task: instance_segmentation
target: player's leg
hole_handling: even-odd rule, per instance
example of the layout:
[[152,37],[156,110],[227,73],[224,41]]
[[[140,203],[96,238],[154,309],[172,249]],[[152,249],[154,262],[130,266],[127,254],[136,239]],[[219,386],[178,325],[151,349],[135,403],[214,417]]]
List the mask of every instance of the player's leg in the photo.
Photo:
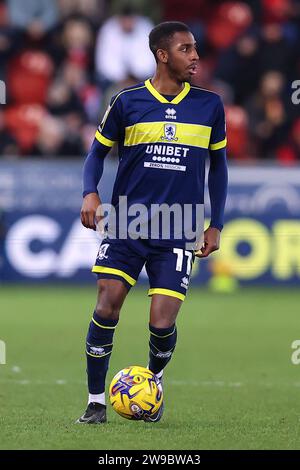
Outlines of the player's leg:
[[[154,372],[158,380],[158,386],[162,392],[163,390],[163,373],[164,369],[172,357],[176,345],[177,337],[176,319],[182,303],[180,299],[162,294],[153,294],[151,303],[149,328],[150,330],[149,353],[149,361],[148,368],[153,372]],[[164,410],[164,401],[161,406],[155,414],[150,417],[144,418],[145,421],[154,422],[158,422],[162,417]]]
[[112,240],[104,239],[99,250],[95,266],[93,268],[93,272],[97,273],[98,279],[98,297],[96,307],[91,321],[89,326],[86,343],[87,373],[88,377],[89,399],[88,407],[85,414],[77,421],[81,423],[98,423],[106,421],[105,391],[105,380],[112,350],[114,333],[118,322],[120,310],[128,292],[135,283],[142,268],[144,261],[142,257],[132,252],[131,247],[124,241]]
[[160,379],[163,370],[171,359],[176,346],[177,336],[176,319],[183,301],[178,298],[162,294],[154,294],[152,297],[150,312],[150,320],[149,325],[150,335],[149,348],[150,346],[149,357],[149,369],[155,373]]
[[77,421],[78,423],[97,424],[106,422],[105,387],[105,382],[112,350],[114,333],[118,322],[121,308],[128,292],[128,289],[122,281],[114,279],[99,279],[97,283],[98,287],[98,294],[96,307],[91,321],[89,325],[86,341],[86,352],[88,385],[89,395],[88,402],[88,406],[83,416]]
[[120,281],[112,279],[99,279],[97,283],[98,285],[98,295],[96,307],[90,323],[86,340],[86,346],[87,368],[89,395],[89,402],[96,402],[105,404],[105,381],[113,345],[113,341],[114,333],[118,323],[120,311],[129,289]]
[[[149,351],[149,369],[154,372],[162,385],[162,378],[164,369],[172,357],[176,346],[177,336],[176,319],[182,303],[185,298],[194,257],[192,252],[177,248],[171,249],[161,249],[157,248],[150,253],[146,265],[147,272],[149,277],[150,287],[148,295],[152,296],[149,327],[150,332]],[[163,413],[163,405],[158,411],[156,415],[151,417],[150,421],[159,421]]]
[[152,296],[149,327],[150,331],[150,342],[149,365],[150,369],[156,374],[160,376],[164,368],[171,359],[176,345],[177,338],[176,319],[182,302],[185,298],[188,287],[194,257],[193,252],[179,248],[168,249],[159,247],[151,250],[146,265],[147,272],[149,277],[150,287],[148,295]]

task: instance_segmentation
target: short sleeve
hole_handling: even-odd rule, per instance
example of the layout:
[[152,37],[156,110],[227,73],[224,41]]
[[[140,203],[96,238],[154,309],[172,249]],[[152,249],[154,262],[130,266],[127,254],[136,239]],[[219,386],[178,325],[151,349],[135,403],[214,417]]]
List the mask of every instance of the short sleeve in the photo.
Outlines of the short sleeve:
[[210,141],[209,150],[218,150],[225,147],[227,142],[226,135],[226,129],[225,116],[224,107],[222,102],[220,98],[219,98],[215,114],[215,118],[213,123]]
[[115,143],[119,141],[120,137],[120,131],[122,127],[122,105],[121,100],[117,94],[111,101],[96,132],[95,137],[100,143],[108,147],[112,147]]

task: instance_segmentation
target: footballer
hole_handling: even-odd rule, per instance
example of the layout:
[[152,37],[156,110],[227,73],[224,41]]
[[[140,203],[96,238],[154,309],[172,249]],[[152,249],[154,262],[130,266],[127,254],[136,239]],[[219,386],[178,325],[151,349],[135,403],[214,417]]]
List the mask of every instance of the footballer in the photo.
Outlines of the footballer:
[[[200,258],[206,257],[219,248],[227,189],[226,139],[224,109],[219,94],[191,85],[199,59],[194,38],[187,26],[180,22],[165,22],[156,26],[149,35],[149,45],[157,64],[154,76],[141,83],[121,91],[113,97],[96,134],[90,150],[85,161],[83,175],[83,201],[80,220],[85,227],[96,230],[97,210],[101,204],[97,189],[103,170],[104,159],[114,144],[118,143],[119,163],[111,203],[118,216],[122,209],[120,201],[126,198],[128,208],[138,205],[147,208],[140,225],[151,225],[153,213],[151,207],[164,204],[171,208],[174,204],[184,209],[187,204],[192,208],[192,225],[196,219],[197,207],[204,203],[205,161],[209,160],[208,186],[211,209],[210,226],[204,231],[204,239],[198,250],[186,245],[190,240],[184,230],[178,230],[179,222],[175,216],[167,238],[159,229],[155,236],[135,236],[131,233],[132,217],[128,216],[127,225],[121,229],[118,217],[113,231],[106,230],[92,271],[97,275],[98,296],[86,340],[87,375],[89,396],[87,409],[77,422],[91,424],[106,423],[105,381],[113,345],[113,339],[122,306],[129,291],[135,284],[144,265],[149,279],[151,301],[149,321],[149,358],[148,367],[161,383],[164,369],[172,357],[176,344],[177,336],[176,319],[188,288],[192,265],[196,256]],[[155,415],[144,420],[156,422],[161,419],[164,410],[162,405]]]

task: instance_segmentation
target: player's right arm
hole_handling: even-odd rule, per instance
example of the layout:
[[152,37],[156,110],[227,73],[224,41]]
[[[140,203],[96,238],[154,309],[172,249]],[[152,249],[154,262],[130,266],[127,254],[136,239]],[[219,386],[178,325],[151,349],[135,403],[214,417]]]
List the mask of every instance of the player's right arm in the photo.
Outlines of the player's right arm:
[[117,96],[111,100],[111,103],[106,112],[101,123],[96,132],[95,137],[90,150],[86,158],[83,169],[83,201],[80,215],[82,224],[87,228],[96,230],[96,225],[102,217],[96,217],[96,212],[101,213],[98,208],[102,204],[98,192],[98,185],[103,173],[104,159],[114,144],[119,140],[119,136],[121,125],[121,100]]
[[96,212],[101,203],[97,188],[103,172],[104,159],[111,147],[105,147],[98,142],[96,138],[95,138],[85,161],[83,169],[83,201],[80,215],[82,224],[87,228],[96,230],[96,222],[99,223],[96,219]]

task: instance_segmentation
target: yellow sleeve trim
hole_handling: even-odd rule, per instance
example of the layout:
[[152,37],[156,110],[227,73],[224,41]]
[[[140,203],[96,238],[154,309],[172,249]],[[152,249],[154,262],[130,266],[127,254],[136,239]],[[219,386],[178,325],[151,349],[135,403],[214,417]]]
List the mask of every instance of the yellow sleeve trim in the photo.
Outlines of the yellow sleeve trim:
[[110,140],[105,137],[97,130],[95,136],[96,139],[102,144],[106,146],[111,147],[115,144],[115,141]]
[[99,273],[104,273],[117,275],[125,279],[129,284],[133,286],[136,282],[137,281],[124,272],[120,270],[113,268],[106,267],[100,266],[96,266],[96,265],[92,268],[92,272]]
[[154,294],[160,294],[169,296],[177,298],[183,301],[185,299],[185,295],[180,293],[179,292],[167,289],[159,288],[153,288],[148,290],[148,296],[152,296]]
[[219,143],[210,144],[209,149],[212,150],[217,150],[222,148],[226,146],[227,142],[226,136],[222,141],[218,142]]

